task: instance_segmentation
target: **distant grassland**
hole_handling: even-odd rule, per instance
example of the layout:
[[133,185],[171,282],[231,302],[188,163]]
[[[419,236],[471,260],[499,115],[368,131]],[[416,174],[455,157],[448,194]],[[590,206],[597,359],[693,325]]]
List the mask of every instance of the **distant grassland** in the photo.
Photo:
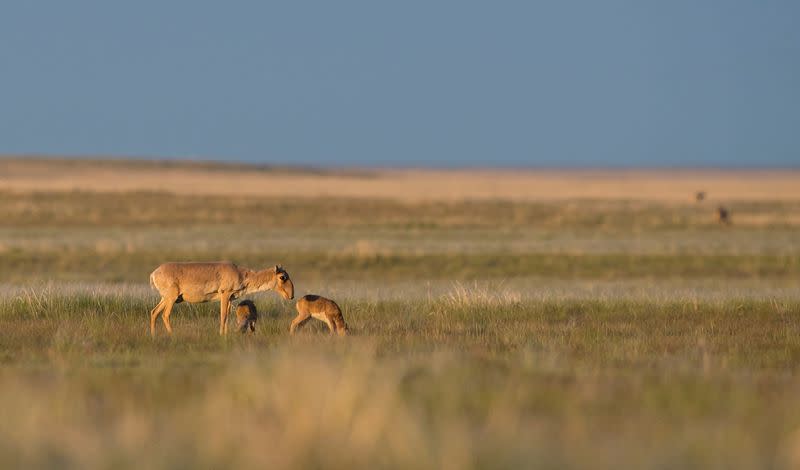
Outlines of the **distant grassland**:
[[296,278],[308,280],[332,279],[455,280],[537,277],[563,279],[664,279],[668,278],[789,279],[800,277],[800,241],[795,224],[800,220],[800,203],[781,201],[742,202],[735,206],[732,226],[720,226],[709,205],[624,201],[513,202],[507,201],[415,202],[349,199],[274,199],[270,198],[193,196],[160,193],[117,193],[55,192],[47,193],[0,193],[0,209],[5,215],[0,222],[0,281],[60,280],[146,282],[148,273],[164,260],[230,260],[253,267],[283,263]]
[[[4,214],[0,226],[26,227],[57,226],[71,227],[92,226],[122,226],[127,227],[225,224],[269,228],[309,228],[385,227],[406,228],[532,228],[597,230],[616,233],[627,231],[712,228],[718,225],[715,205],[707,203],[688,203],[680,204],[644,201],[571,200],[567,201],[517,202],[505,200],[481,200],[405,202],[388,199],[275,197],[184,195],[161,192],[103,193],[76,191],[68,192],[38,192],[0,192],[0,210]],[[727,204],[735,226],[758,228],[786,228],[800,226],[800,202],[777,201],[734,201]]]
[[186,195],[244,196],[282,198],[355,198],[367,200],[391,200],[408,202],[473,200],[560,201],[579,199],[620,200],[642,200],[681,203],[694,201],[695,191],[707,191],[709,204],[748,200],[755,201],[773,200],[800,201],[800,171],[789,169],[756,170],[668,169],[651,170],[641,169],[441,169],[337,169],[283,168],[198,162],[166,162],[71,160],[0,157],[0,189],[22,192],[43,191],[145,192],[162,191]]
[[534,277],[565,279],[793,279],[800,278],[800,255],[705,255],[637,255],[615,254],[574,255],[564,254],[509,254],[375,255],[344,255],[317,253],[221,251],[207,252],[157,251],[101,254],[82,250],[71,252],[29,253],[9,252],[0,254],[4,268],[0,280],[18,282],[37,280],[109,281],[114,282],[146,282],[151,271],[164,260],[182,261],[201,260],[234,260],[246,266],[270,266],[279,262],[291,269],[292,277],[299,280],[382,279],[385,283],[400,280],[456,280]]

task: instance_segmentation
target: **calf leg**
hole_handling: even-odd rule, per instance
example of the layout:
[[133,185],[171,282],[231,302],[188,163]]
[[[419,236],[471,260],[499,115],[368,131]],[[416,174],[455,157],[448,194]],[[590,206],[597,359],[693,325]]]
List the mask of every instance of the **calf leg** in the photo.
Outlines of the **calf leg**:
[[297,317],[292,321],[290,328],[290,334],[294,334],[297,328],[301,326],[307,322],[311,317],[308,313],[298,313]]

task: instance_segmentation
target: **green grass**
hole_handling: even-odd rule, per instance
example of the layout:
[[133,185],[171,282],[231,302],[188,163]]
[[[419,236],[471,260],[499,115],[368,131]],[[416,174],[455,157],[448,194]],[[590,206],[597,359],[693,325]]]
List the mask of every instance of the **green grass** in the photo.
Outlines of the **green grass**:
[[[715,207],[707,204],[672,204],[652,202],[579,200],[562,202],[465,201],[453,202],[409,202],[337,198],[274,198],[180,195],[163,192],[118,193],[62,192],[17,193],[0,191],[0,210],[4,215],[0,227],[42,227],[46,226],[77,227],[119,226],[124,227],[183,227],[190,225],[226,224],[263,228],[296,228],[391,227],[404,229],[433,228],[488,228],[495,230],[515,227],[563,229],[573,228],[616,233],[630,231],[707,229],[717,227]],[[735,226],[785,228],[796,226],[800,203],[785,201],[734,201],[729,204]]]
[[213,251],[187,251],[171,250],[99,253],[88,249],[62,252],[12,251],[0,254],[0,262],[6,267],[0,275],[0,281],[23,282],[42,280],[97,280],[111,282],[146,282],[151,271],[163,261],[229,260],[255,268],[282,263],[296,280],[313,281],[324,279],[373,279],[377,276],[386,281],[411,280],[448,280],[499,279],[519,277],[537,277],[563,279],[793,279],[800,277],[800,255],[747,255],[585,254],[508,254],[500,253],[405,255],[397,254],[375,254],[355,255],[319,252],[251,252],[227,250]]
[[16,297],[0,303],[0,327],[3,332],[0,404],[4,418],[0,462],[3,466],[146,467],[309,467],[343,468],[352,466],[514,468],[522,467],[593,468],[749,468],[788,464],[786,441],[800,425],[796,402],[800,356],[800,302],[753,301],[693,302],[682,298],[664,302],[592,301],[521,302],[501,297],[475,297],[465,293],[424,301],[400,302],[351,301],[341,304],[356,335],[343,339],[329,337],[318,324],[292,338],[285,334],[291,317],[290,305],[273,299],[258,299],[263,318],[255,336],[216,335],[216,306],[180,307],[173,316],[174,338],[146,334],[149,297],[62,295],[52,292],[45,296]]
[[[671,205],[619,201],[404,203],[385,201],[183,197],[165,193],[99,194],[79,193],[0,194],[0,455],[1,468],[757,468],[795,468],[800,465],[800,410],[796,405],[800,381],[800,243],[794,223],[800,205],[787,202],[736,202],[733,227],[718,226],[708,205]],[[315,292],[337,299],[354,334],[344,339],[328,337],[320,321],[309,324],[294,338],[287,334],[294,306],[270,294],[255,297],[262,318],[256,335],[217,335],[218,304],[178,305],[172,316],[174,336],[148,334],[148,314],[157,299],[147,286],[147,275],[162,261],[229,259],[254,268],[283,262],[301,294]]]

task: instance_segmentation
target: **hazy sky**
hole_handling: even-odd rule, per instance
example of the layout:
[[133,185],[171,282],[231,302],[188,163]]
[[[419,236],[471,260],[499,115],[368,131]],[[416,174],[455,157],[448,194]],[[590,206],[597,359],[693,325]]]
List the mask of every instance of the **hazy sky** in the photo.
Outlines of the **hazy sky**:
[[99,154],[213,158],[291,164],[345,165],[678,166],[800,166],[800,2],[763,0],[502,1],[324,1],[316,2],[166,1],[9,1],[0,5],[0,153]]

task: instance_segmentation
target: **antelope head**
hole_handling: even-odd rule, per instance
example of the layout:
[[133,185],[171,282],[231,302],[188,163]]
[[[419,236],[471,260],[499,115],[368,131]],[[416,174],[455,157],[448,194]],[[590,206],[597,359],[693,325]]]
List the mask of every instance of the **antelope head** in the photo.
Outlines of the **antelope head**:
[[289,275],[283,267],[279,265],[276,265],[270,270],[273,275],[273,285],[272,289],[276,291],[287,300],[292,300],[294,297],[294,287]]
[[246,292],[250,293],[270,290],[274,290],[287,300],[292,300],[294,297],[294,287],[288,273],[280,265],[276,265],[272,268],[268,268],[257,272],[251,271],[247,274],[246,286]]

